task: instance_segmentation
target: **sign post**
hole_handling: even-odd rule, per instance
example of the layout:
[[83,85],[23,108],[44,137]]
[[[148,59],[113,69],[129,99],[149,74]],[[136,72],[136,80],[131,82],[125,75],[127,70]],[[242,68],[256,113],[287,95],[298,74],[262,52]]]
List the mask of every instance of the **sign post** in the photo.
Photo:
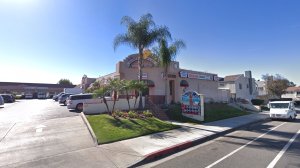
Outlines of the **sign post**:
[[182,115],[199,121],[204,121],[204,95],[202,95],[194,91],[188,91],[184,93],[181,98],[181,103]]

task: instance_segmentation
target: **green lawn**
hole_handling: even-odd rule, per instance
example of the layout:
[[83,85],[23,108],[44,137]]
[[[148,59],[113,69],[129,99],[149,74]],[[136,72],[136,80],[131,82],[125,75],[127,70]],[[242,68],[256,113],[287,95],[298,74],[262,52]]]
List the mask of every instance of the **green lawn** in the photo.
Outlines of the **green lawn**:
[[145,119],[116,119],[108,115],[104,114],[100,115],[95,115],[87,116],[87,118],[98,140],[98,144],[108,143],[122,140],[136,137],[153,133],[158,132],[164,131],[176,128],[179,128],[179,126],[174,125],[170,123],[162,121],[158,119],[153,117]]
[[249,114],[251,114],[245,111],[242,111],[238,109],[234,108],[223,103],[209,103],[205,104],[205,122],[210,122],[225,119],[240,116]]
[[[207,103],[204,105],[205,117],[205,121],[203,122],[210,122],[225,119],[240,116],[245,115],[250,113],[243,111],[242,111],[227,105],[223,103]],[[197,123],[202,123],[200,122],[183,116],[182,117],[180,104],[174,104],[176,105],[172,105],[170,110],[168,111],[168,115],[170,119],[182,122]]]

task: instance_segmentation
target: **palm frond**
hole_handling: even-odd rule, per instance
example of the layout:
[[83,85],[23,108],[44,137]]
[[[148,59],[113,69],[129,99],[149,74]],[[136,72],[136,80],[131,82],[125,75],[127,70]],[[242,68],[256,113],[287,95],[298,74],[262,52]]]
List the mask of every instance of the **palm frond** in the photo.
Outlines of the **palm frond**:
[[121,23],[121,24],[127,26],[125,27],[130,27],[132,25],[136,24],[136,23],[132,18],[128,16],[124,16],[123,18],[122,16]]
[[116,36],[113,43],[114,50],[116,50],[117,47],[122,44],[125,44],[130,46],[133,47],[132,41],[130,37],[126,34],[120,34]]

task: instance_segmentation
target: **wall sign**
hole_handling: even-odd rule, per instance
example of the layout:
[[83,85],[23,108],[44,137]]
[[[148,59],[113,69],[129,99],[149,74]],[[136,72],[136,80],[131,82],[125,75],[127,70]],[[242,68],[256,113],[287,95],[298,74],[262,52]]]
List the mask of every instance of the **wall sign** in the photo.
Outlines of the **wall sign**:
[[[148,79],[148,74],[147,73],[143,73],[142,75],[142,79]],[[138,80],[140,77],[139,72],[137,75],[138,75]]]
[[204,96],[197,93],[198,92],[192,91],[188,91],[184,93],[181,98],[181,105],[182,115],[196,120],[203,121],[204,121]]
[[179,74],[180,77],[183,78],[197,79],[204,80],[214,80],[218,79],[216,77],[218,76],[214,75],[215,76],[211,75],[207,75],[195,73],[184,71],[180,71]]

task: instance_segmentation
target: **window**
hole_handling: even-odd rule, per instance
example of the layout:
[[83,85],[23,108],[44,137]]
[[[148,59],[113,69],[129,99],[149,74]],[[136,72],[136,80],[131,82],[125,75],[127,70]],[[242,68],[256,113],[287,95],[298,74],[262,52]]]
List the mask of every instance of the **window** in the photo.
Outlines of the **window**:
[[239,83],[239,89],[242,89],[242,85],[243,84]]

